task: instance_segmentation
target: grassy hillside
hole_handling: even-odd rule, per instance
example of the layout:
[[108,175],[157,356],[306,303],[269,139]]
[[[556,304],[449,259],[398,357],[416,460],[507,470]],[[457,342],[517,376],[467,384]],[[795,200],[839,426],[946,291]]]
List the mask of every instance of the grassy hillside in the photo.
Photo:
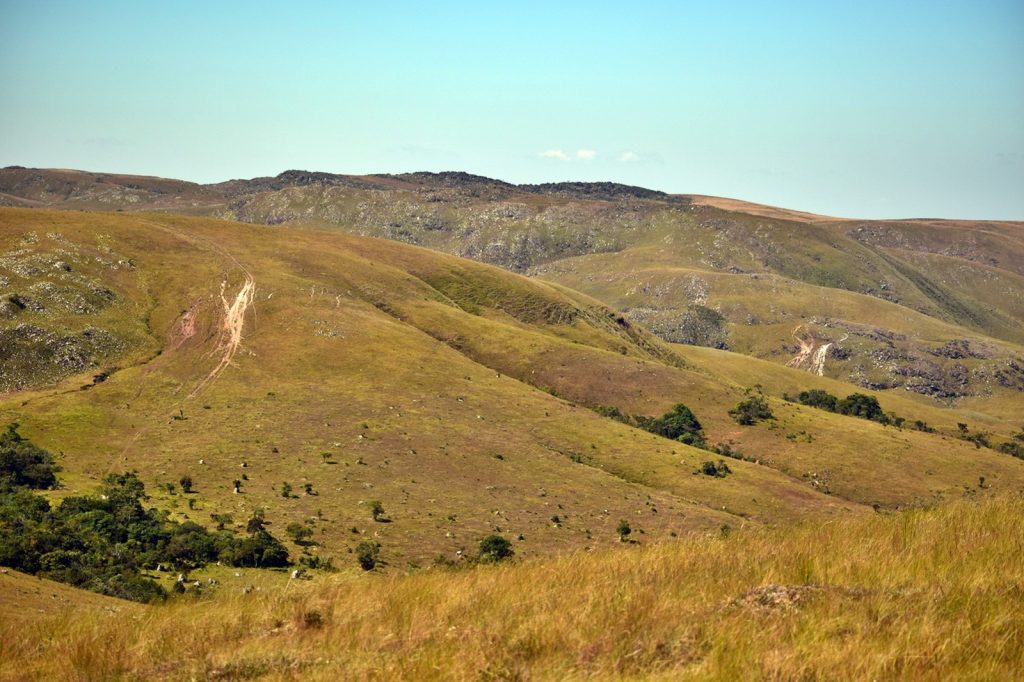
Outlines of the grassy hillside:
[[[953,253],[960,241],[916,243],[917,222],[895,246],[875,235],[824,247],[855,224],[814,221],[767,229],[758,215],[701,224],[718,210],[614,187],[558,186],[531,189],[525,214],[499,212],[465,240],[430,245],[451,250],[543,215],[554,232],[523,242],[533,278],[426,248],[334,229],[264,226],[178,214],[194,188],[138,182],[141,191],[161,193],[172,213],[90,212],[28,208],[0,208],[0,421],[57,455],[60,488],[40,492],[52,502],[91,492],[109,473],[137,471],[155,507],[174,519],[243,532],[257,510],[284,541],[293,523],[311,530],[310,542],[288,541],[292,557],[331,559],[338,572],[316,568],[300,581],[285,571],[212,566],[190,572],[187,591],[159,607],[128,606],[11,572],[0,575],[0,678],[343,678],[468,679],[1007,678],[1022,665],[1020,543],[1024,461],[998,449],[1023,442],[1024,362],[1011,334],[1019,322],[1011,247],[1001,261],[963,266],[985,250]],[[331,184],[315,175],[250,181],[217,187],[239,207],[288,192],[376,198],[349,207],[378,219],[400,192],[415,206],[432,192],[468,215],[525,191],[479,178],[351,178]],[[793,398],[809,389],[874,397],[891,419],[874,421],[802,405]],[[700,419],[705,450],[637,427],[683,403]],[[475,565],[479,542],[493,533],[512,541],[513,565]],[[730,412],[751,395],[762,395],[772,417],[742,426]],[[963,302],[980,301],[988,284],[1004,288],[1003,301],[971,319],[958,317]],[[902,293],[858,291],[877,265]],[[379,545],[381,563],[368,574],[357,567],[358,546]],[[816,282],[816,255],[828,271],[849,281]],[[669,343],[677,332],[698,335],[702,345]],[[77,189],[64,202],[95,201],[93,190]],[[169,588],[178,570],[149,573]],[[572,221],[594,220],[589,238]]]
[[[445,329],[429,327],[428,318],[494,325],[493,342],[508,342],[504,329],[531,329],[519,342],[525,353],[533,337],[575,348],[581,354],[658,362],[672,353],[638,330],[625,330],[593,302],[584,306],[565,293],[502,271],[414,248],[336,234],[288,232],[182,218],[7,210],[2,213],[4,241],[17,244],[28,232],[57,231],[82,254],[103,235],[111,235],[120,251],[135,261],[135,279],[118,289],[117,305],[127,319],[138,315],[133,301],[147,301],[146,338],[107,365],[105,360],[56,384],[10,394],[0,405],[0,420],[20,422],[27,438],[62,455],[64,494],[90,490],[109,471],[138,470],[157,505],[207,525],[211,514],[230,513],[239,525],[258,507],[278,530],[297,520],[315,527],[313,551],[350,563],[349,549],[368,537],[382,544],[384,558],[398,567],[471,548],[486,534],[498,531],[514,539],[521,555],[616,543],[615,524],[627,517],[651,539],[690,529],[742,523],[744,517],[775,522],[858,507],[820,494],[801,481],[739,461],[731,478],[715,479],[692,474],[710,454],[630,428],[479,363],[436,338]],[[456,291],[439,283],[457,271],[474,285],[503,292],[501,300],[478,297],[469,313],[450,298]],[[50,308],[20,311],[7,326],[72,324],[77,318]],[[233,347],[230,309],[250,277],[256,282],[252,305],[239,316],[241,345]],[[368,507],[369,500],[381,500],[391,523],[374,523]],[[186,496],[174,483],[184,474],[193,477],[196,493]],[[73,272],[91,260],[68,258]],[[40,237],[37,249],[51,248],[51,238]]]
[[1016,679],[1024,663],[1024,571],[1019,544],[1006,539],[1024,537],[1024,501],[1015,495],[983,501],[969,498],[943,507],[848,519],[779,531],[749,527],[729,534],[696,534],[663,543],[458,571],[435,570],[388,576],[347,573],[289,584],[286,589],[242,592],[235,583],[201,599],[111,613],[88,611],[27,626],[6,621],[0,624],[0,676],[39,679],[650,679],[969,680]]
[[[905,430],[783,402],[773,371],[799,389],[816,386],[814,377],[728,353],[725,361],[672,347],[586,296],[477,263],[393,242],[326,232],[278,229],[196,218],[8,209],[0,213],[4,250],[16,265],[62,256],[68,269],[39,267],[16,280],[21,289],[79,273],[106,283],[113,296],[106,309],[82,313],[51,304],[17,310],[0,331],[36,326],[73,337],[85,325],[122,338],[119,356],[90,356],[82,369],[54,363],[50,375],[6,357],[5,372],[40,380],[0,399],[0,421],[21,423],[24,435],[61,456],[63,495],[91,490],[106,473],[137,469],[157,506],[209,526],[212,514],[231,514],[238,528],[255,509],[264,509],[278,537],[289,523],[305,523],[314,529],[312,552],[348,564],[359,541],[380,542],[385,560],[399,568],[472,551],[482,536],[497,532],[511,538],[521,556],[615,544],[617,522],[628,518],[644,541],[709,527],[786,523],[944,498],[1024,488],[1024,461],[953,438],[959,421],[1006,439],[1018,428],[1011,421],[882,396],[885,409],[934,424],[935,434]],[[594,408],[616,408],[625,414],[657,417],[680,401],[690,406],[704,425],[710,445],[728,445],[750,461],[730,460],[731,475],[720,479],[697,473],[703,463],[718,457],[599,415]],[[776,418],[753,426],[739,427],[727,413],[754,383],[765,384]],[[382,502],[389,522],[373,521],[371,501]],[[185,474],[194,480],[195,492],[187,495],[175,484]],[[103,244],[118,258],[97,255]],[[841,395],[856,387],[836,384]]]
[[607,183],[566,183],[520,186],[462,173],[346,176],[290,170],[275,177],[202,185],[168,180],[64,171],[0,168],[0,200],[19,205],[199,213],[257,223],[316,226],[412,243],[561,282],[622,310],[628,318],[670,341],[725,348],[781,363],[798,362],[805,369],[877,390],[905,389],[945,404],[988,399],[997,410],[1008,400],[1020,408],[1024,381],[1024,326],[1024,226],[1011,222],[915,220],[891,221],[841,220],[725,199],[671,195]]

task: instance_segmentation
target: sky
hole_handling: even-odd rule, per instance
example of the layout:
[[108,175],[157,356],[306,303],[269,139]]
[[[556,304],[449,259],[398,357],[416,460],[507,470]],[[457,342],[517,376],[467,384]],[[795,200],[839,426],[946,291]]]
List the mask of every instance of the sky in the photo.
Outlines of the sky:
[[519,183],[608,180],[673,192],[718,195],[838,216],[872,218],[921,217],[1024,219],[1024,4],[1023,0],[804,2],[766,1],[482,2],[143,2],[0,0],[0,166],[58,167],[164,176],[203,182],[271,175],[293,168],[355,174],[460,170]]

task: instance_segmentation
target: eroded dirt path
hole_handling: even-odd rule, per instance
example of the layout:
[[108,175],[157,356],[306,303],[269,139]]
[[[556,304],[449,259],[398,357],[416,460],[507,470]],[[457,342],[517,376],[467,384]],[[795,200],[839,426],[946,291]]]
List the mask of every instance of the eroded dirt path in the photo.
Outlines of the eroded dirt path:
[[[823,342],[817,339],[810,333],[800,336],[800,331],[803,327],[802,323],[793,330],[792,335],[799,345],[799,352],[785,365],[792,368],[803,369],[818,376],[824,376],[825,363],[829,350],[837,342],[829,341]],[[844,335],[838,343],[844,342],[849,335]]]
[[246,314],[255,297],[255,279],[249,272],[245,270],[245,281],[241,288],[231,301],[225,296],[227,281],[221,283],[221,299],[224,310],[224,315],[218,337],[218,342],[214,354],[220,356],[217,364],[197,385],[187,397],[192,398],[208,385],[216,380],[219,376],[230,364],[241,344]]
[[798,342],[800,349],[796,356],[786,363],[786,367],[797,368],[802,368],[811,356],[814,345],[813,337],[804,338],[798,335],[803,325],[798,325],[792,332],[793,339]]

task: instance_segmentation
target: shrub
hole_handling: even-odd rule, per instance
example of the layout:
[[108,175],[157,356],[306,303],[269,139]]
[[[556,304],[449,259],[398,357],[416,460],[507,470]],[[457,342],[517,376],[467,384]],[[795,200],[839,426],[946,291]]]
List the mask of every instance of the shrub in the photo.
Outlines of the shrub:
[[958,434],[959,438],[968,442],[974,443],[976,447],[980,449],[981,447],[990,448],[992,447],[989,434],[982,432],[971,433],[966,423],[958,423]]
[[322,614],[318,611],[313,610],[303,613],[303,627],[307,629],[318,629],[322,628],[324,624],[324,620]]
[[[907,419],[893,413],[888,415],[884,413],[876,398],[863,394],[855,393],[841,399],[820,389],[814,389],[799,393],[798,399],[801,404],[841,414],[875,421],[884,425],[894,425],[898,428],[902,428]],[[934,430],[921,420],[916,420],[913,424],[916,429],[923,432],[934,432]]]
[[288,553],[285,547],[266,530],[260,530],[259,532],[232,544],[222,553],[222,559],[233,566],[254,567],[281,567],[289,565]]
[[379,522],[385,520],[384,513],[384,507],[381,501],[377,500],[371,500],[368,504],[373,520]]
[[598,406],[593,408],[595,412],[603,416],[625,423],[629,423],[629,417],[620,411],[617,407],[611,406]]
[[286,532],[293,540],[297,544],[303,545],[308,543],[309,538],[313,536],[313,530],[308,526],[304,524],[296,522],[293,522],[286,527]]
[[479,560],[489,562],[498,562],[510,558],[514,555],[511,542],[502,536],[495,534],[491,534],[479,542]]
[[748,397],[738,403],[729,413],[738,424],[746,426],[752,425],[762,420],[774,419],[774,416],[765,398],[759,389],[747,389]]
[[731,468],[721,459],[716,463],[710,460],[702,463],[701,467],[698,470],[698,472],[711,477],[723,478],[732,473]]
[[734,449],[730,443],[720,443],[711,450],[716,453],[723,456],[749,462],[755,462],[759,461],[755,457],[747,455],[737,449]]
[[335,570],[332,559],[329,557],[313,556],[302,556],[298,559],[300,564],[310,569],[317,569],[332,572]]
[[998,447],[998,451],[1020,459],[1024,459],[1024,449],[1020,442],[1008,441],[1000,444]]
[[179,483],[181,487],[183,492],[187,494],[193,492],[193,481],[191,477],[187,475],[185,475],[180,478]]
[[632,532],[631,526],[627,520],[621,519],[617,527],[616,531],[619,537],[620,542],[626,542],[628,537]]
[[292,494],[292,488],[291,483],[285,482],[282,484],[281,493],[282,497],[289,498]]
[[355,552],[357,560],[361,568],[366,571],[374,570],[379,560],[379,554],[380,546],[377,542],[363,541],[358,544]]
[[217,524],[217,530],[225,530],[226,526],[234,522],[231,514],[210,513],[210,518]]

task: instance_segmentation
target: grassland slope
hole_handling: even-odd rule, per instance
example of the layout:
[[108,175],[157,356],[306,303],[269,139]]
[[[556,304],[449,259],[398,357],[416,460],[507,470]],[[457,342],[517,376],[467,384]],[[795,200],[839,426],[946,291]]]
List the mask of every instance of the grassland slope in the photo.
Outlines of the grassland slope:
[[[694,474],[711,454],[627,426],[545,391],[524,372],[519,378],[459,350],[446,335],[472,329],[472,340],[514,357],[551,346],[576,362],[638,362],[681,373],[671,348],[589,299],[494,268],[408,246],[334,233],[280,230],[175,216],[105,214],[6,209],[0,212],[4,248],[26,260],[60,247],[72,274],[97,266],[95,277],[110,277],[114,300],[104,313],[116,324],[141,326],[117,357],[90,359],[85,371],[55,365],[56,380],[47,375],[0,398],[0,421],[19,422],[26,437],[60,455],[64,488],[53,496],[90,491],[108,472],[138,470],[154,502],[179,517],[210,524],[211,514],[231,514],[237,527],[259,508],[277,530],[297,521],[315,528],[314,544],[304,550],[343,561],[359,541],[380,542],[384,559],[396,567],[431,561],[440,553],[454,560],[489,533],[503,533],[523,556],[616,543],[615,525],[630,518],[639,536],[653,538],[700,528],[751,523],[776,523],[864,509],[855,501],[837,499],[774,469],[738,461],[726,480]],[[38,324],[74,336],[81,316],[47,304],[41,310],[19,309],[4,330]],[[96,259],[97,244],[107,244],[132,265],[130,277]],[[26,287],[68,271],[39,268],[18,281]],[[373,520],[371,501],[382,501],[387,523]],[[175,483],[187,474],[195,490],[186,494]]]
[[907,390],[945,404],[989,398],[990,404],[1020,403],[1024,384],[1024,228],[1020,222],[916,220],[874,221],[839,219],[709,197],[672,195],[609,183],[563,183],[521,186],[462,173],[349,176],[291,170],[274,177],[202,185],[150,178],[32,169],[0,169],[0,193],[9,203],[66,208],[110,208],[208,214],[255,223],[316,226],[413,243],[563,283],[624,311],[626,317],[669,341],[724,348],[786,364],[805,351],[822,356],[805,368],[876,390]]
[[647,547],[632,547],[460,571],[430,570],[407,575],[377,576],[345,573],[275,591],[224,590],[203,599],[110,614],[88,611],[26,627],[6,621],[0,624],[0,676],[23,679],[443,679],[863,680],[1017,679],[1024,664],[1024,571],[1019,544],[1006,539],[1024,537],[1024,506],[1019,496],[982,500],[968,498],[947,506],[775,530],[748,528],[731,533],[689,535]]

